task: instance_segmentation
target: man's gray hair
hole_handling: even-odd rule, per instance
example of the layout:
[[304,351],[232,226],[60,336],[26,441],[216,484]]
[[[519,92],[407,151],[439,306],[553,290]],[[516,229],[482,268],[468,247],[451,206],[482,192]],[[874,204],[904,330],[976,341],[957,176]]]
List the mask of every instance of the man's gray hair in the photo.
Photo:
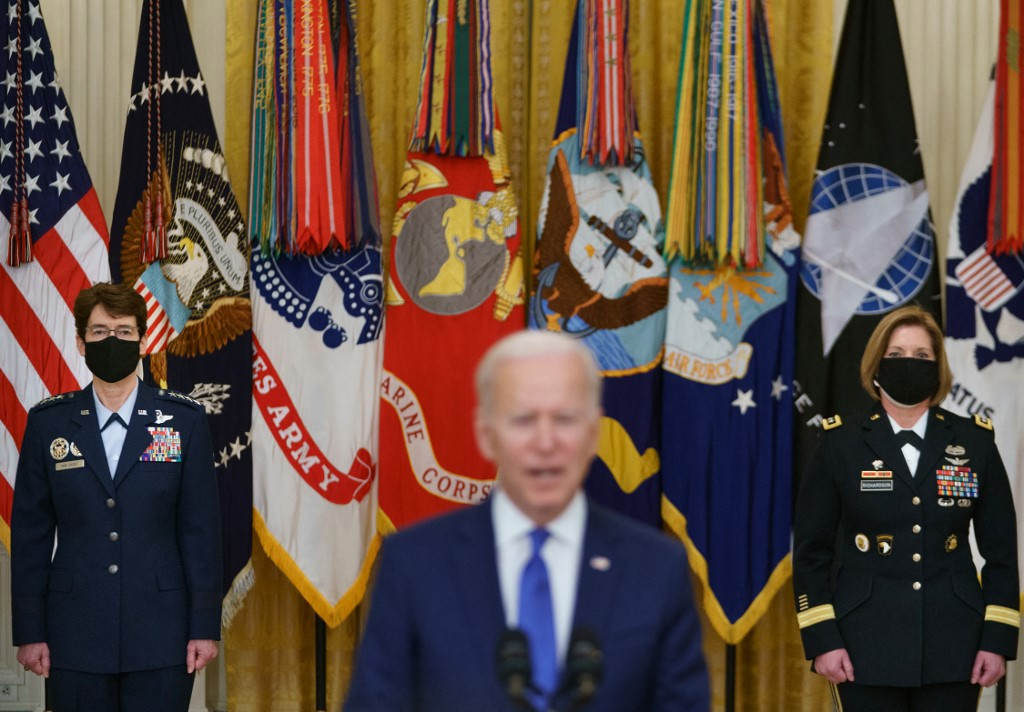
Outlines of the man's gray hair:
[[513,360],[541,356],[576,355],[579,359],[587,390],[592,399],[595,409],[601,406],[601,372],[591,351],[581,341],[559,333],[533,329],[519,331],[502,338],[489,348],[480,361],[475,372],[475,383],[479,409],[485,414],[489,414],[493,404],[495,375],[500,365]]

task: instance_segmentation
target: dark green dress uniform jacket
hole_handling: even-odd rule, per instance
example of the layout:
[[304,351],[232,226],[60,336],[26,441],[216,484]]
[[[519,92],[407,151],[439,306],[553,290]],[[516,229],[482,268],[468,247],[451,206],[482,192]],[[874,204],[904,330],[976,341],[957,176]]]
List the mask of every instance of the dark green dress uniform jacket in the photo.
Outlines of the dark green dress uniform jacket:
[[[845,421],[829,418],[816,453],[801,484],[794,516],[794,585],[800,629],[807,659],[844,646],[850,655],[857,684],[907,687],[968,680],[979,649],[1014,659],[1019,631],[1019,593],[1016,519],[1008,477],[996,447],[991,423],[983,418],[966,419],[939,408],[931,408],[916,476],[912,477],[887,416],[879,404],[873,412]],[[972,520],[980,553],[985,560],[980,585],[967,536]]]
[[13,498],[11,579],[14,645],[47,642],[53,667],[92,673],[116,673],[184,665],[188,639],[219,639],[222,567],[218,495],[210,433],[203,405],[172,391],[157,390],[141,382],[116,472],[111,477],[97,419],[92,387],[42,401],[30,411],[19,458]]

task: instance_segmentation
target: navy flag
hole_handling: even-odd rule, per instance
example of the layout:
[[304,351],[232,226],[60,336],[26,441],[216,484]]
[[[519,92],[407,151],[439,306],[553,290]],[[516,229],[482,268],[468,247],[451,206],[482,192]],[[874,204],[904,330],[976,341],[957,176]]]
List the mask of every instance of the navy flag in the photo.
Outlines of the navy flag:
[[628,3],[579,0],[568,50],[558,121],[548,161],[548,176],[539,213],[535,270],[535,291],[528,308],[529,328],[563,332],[581,340],[593,353],[604,375],[600,445],[585,484],[589,494],[604,504],[653,525],[660,525],[661,476],[658,448],[659,430],[660,367],[668,291],[665,264],[660,253],[664,236],[661,208],[639,134],[635,129],[627,35]]
[[837,59],[804,240],[797,311],[800,348],[797,357],[796,405],[798,474],[806,465],[815,447],[821,420],[837,412],[856,412],[867,408],[871,400],[859,383],[859,363],[868,338],[883,315],[912,301],[942,317],[935,240],[896,14],[892,0],[850,0]]
[[182,0],[148,0],[144,1],[124,137],[120,178],[111,230],[110,265],[114,280],[131,284],[147,298],[150,323],[167,330],[163,350],[152,353],[147,360],[147,377],[155,384],[185,393],[205,404],[212,433],[220,492],[226,594],[223,619],[227,624],[251,584],[252,468],[250,444],[252,343],[249,292],[249,247],[242,215],[234,195],[212,117],[207,88],[198,64]]

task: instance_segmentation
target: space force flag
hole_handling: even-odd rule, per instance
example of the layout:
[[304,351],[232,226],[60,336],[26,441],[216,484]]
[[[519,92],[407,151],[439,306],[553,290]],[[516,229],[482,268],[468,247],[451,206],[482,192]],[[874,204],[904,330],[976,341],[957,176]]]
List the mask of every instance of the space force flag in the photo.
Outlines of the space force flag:
[[665,264],[660,254],[664,232],[659,201],[635,124],[629,61],[628,0],[579,0],[567,55],[560,108],[538,220],[534,294],[528,309],[529,328],[559,331],[579,339],[591,349],[604,375],[600,448],[585,483],[589,494],[606,505],[658,526],[660,522],[659,430],[660,364],[668,292]]
[[262,84],[279,48],[273,41],[282,22],[274,20],[275,0],[262,2],[258,24],[249,206],[253,245],[252,262],[254,332],[252,361],[253,371],[254,526],[265,551],[322,619],[330,626],[338,626],[362,600],[377,547],[378,422],[383,292],[376,183],[360,73],[352,5],[344,2],[336,20],[338,95],[343,101],[330,141],[344,147],[340,171],[343,201],[351,210],[341,221],[347,249],[335,244],[317,255],[290,253],[266,235],[276,235],[274,206],[288,201],[289,186],[261,178],[273,173],[275,157],[283,150],[276,132],[265,133],[255,127],[273,111],[275,90]]
[[0,94],[0,239],[0,421],[0,541],[9,548],[11,507],[18,454],[30,407],[44,398],[80,388],[92,378],[77,349],[72,307],[80,290],[109,278],[107,227],[97,197],[81,155],[69,106],[56,75],[50,42],[38,3],[16,0],[0,16],[0,33],[7,50],[0,53],[0,74],[6,77]]
[[418,109],[402,178],[392,234],[383,381],[382,385],[380,509],[396,527],[457,506],[481,502],[489,494],[495,470],[476,450],[472,429],[474,367],[484,351],[504,334],[523,328],[523,268],[519,248],[519,221],[505,145],[491,94],[489,0],[469,0],[465,3],[429,0]]
[[912,301],[940,316],[940,298],[935,241],[896,14],[892,0],[851,0],[847,9],[833,80],[803,245],[797,318],[800,347],[797,357],[796,409],[798,473],[802,472],[814,450],[822,419],[838,412],[857,413],[872,402],[860,385],[859,366],[866,342],[880,319],[887,313]]
[[251,582],[251,375],[251,318],[246,230],[232,187],[214,125],[209,100],[181,0],[145,0],[143,7],[125,128],[120,176],[111,231],[110,267],[114,279],[132,285],[147,301],[151,340],[147,371],[150,382],[187,394],[204,404],[212,433],[220,497],[226,595],[223,608],[225,624],[230,622]]
[[[1024,402],[1021,398],[1021,385],[1024,381],[1024,258],[1011,252],[1000,254],[989,247],[988,214],[994,177],[993,105],[997,86],[991,83],[961,179],[950,225],[946,272],[947,314],[945,348],[954,379],[950,393],[942,406],[967,417],[978,415],[994,421],[996,442],[1010,478],[1015,500],[1019,503],[1024,495],[1024,442],[1020,437],[1024,424]],[[1018,558],[1024,554],[1024,546],[1018,545]]]
[[[669,212],[669,300],[663,362],[662,435],[663,516],[666,524],[687,546],[691,567],[704,586],[704,609],[713,628],[729,644],[739,643],[761,617],[777,590],[789,579],[792,478],[792,384],[795,343],[795,289],[799,237],[792,228],[777,91],[762,2],[733,3],[691,2],[685,19]],[[721,33],[720,27],[734,27],[734,33]]]

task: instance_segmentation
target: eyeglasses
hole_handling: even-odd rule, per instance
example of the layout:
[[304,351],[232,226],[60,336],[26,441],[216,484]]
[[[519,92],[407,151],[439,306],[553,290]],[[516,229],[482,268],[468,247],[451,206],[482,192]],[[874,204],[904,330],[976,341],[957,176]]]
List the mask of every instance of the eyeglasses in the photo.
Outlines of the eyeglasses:
[[118,339],[127,340],[132,340],[139,331],[138,327],[134,326],[119,326],[111,328],[103,326],[90,326],[86,328],[86,334],[95,339],[104,339],[112,335],[116,336]]

